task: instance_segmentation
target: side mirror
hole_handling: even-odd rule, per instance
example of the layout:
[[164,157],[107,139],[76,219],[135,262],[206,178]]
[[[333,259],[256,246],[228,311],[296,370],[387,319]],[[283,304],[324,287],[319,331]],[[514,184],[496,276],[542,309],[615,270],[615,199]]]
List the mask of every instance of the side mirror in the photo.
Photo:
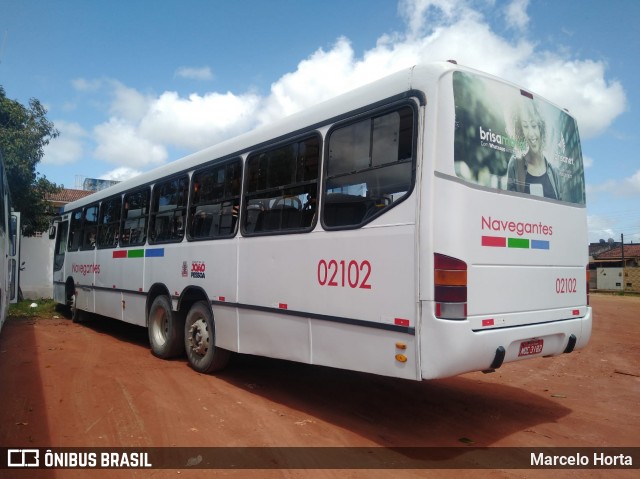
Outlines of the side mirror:
[[57,229],[55,225],[54,225],[50,227],[49,232],[49,239],[55,239],[56,235],[56,233]]

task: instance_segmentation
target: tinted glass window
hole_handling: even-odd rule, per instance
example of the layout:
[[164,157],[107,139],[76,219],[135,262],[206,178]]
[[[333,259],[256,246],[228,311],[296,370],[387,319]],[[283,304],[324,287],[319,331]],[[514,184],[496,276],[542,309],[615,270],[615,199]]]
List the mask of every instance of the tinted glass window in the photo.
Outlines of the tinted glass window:
[[99,221],[98,222],[98,248],[116,247],[118,243],[120,218],[121,214],[122,201],[121,197],[117,197],[102,202],[100,209]]
[[187,175],[154,185],[153,191],[152,212],[150,223],[150,243],[179,242],[184,238],[186,222],[186,215],[189,181]]
[[230,237],[236,234],[241,194],[242,166],[240,158],[227,163],[210,167],[194,172],[191,189],[192,198],[189,213],[189,239],[196,240]]
[[125,195],[121,224],[120,239],[120,245],[124,246],[143,245],[146,241],[147,228],[149,209],[149,188]]
[[313,225],[316,209],[318,188],[320,141],[316,135],[307,139],[250,155],[247,160],[247,189],[245,198],[243,227],[246,234],[308,231]]
[[398,110],[372,117],[334,129],[329,135],[323,216],[324,225],[330,228],[359,226],[380,215],[406,196],[412,187],[414,171],[414,112],[409,106]]

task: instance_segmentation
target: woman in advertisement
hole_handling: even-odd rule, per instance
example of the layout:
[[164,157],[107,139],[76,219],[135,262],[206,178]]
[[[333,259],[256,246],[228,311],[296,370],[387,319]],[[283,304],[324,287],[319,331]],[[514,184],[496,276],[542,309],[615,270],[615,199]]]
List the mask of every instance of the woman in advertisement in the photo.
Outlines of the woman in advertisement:
[[557,173],[544,156],[544,151],[546,143],[546,123],[533,100],[523,100],[514,113],[514,132],[518,143],[526,142],[527,148],[526,153],[513,155],[509,162],[507,170],[508,182],[508,189],[512,191],[524,192],[533,195],[561,200],[558,177]]

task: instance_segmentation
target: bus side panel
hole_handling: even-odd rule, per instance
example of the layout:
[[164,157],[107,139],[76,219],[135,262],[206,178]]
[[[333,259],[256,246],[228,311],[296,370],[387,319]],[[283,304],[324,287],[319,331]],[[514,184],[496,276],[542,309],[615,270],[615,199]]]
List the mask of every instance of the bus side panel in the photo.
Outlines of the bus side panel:
[[[210,241],[185,242],[178,244],[170,244],[163,247],[164,258],[147,258],[146,267],[146,289],[159,282],[167,286],[171,295],[180,295],[189,287],[199,288],[205,292],[209,301],[215,304],[213,309],[216,331],[216,343],[219,347],[237,352],[238,335],[237,328],[237,315],[234,307],[225,307],[224,303],[235,304],[237,300],[237,239],[221,239]],[[219,308],[216,304],[223,304]]]
[[[377,329],[351,325],[340,325],[324,321],[312,321],[312,335],[313,343],[323,347],[314,347],[311,363],[338,368],[346,368],[356,371],[373,373],[388,376],[407,379],[420,380],[419,359],[416,336],[393,331],[385,331]],[[401,354],[405,359],[395,358]]]
[[[417,323],[415,240],[415,195],[361,229],[328,232],[317,229],[303,238],[294,234],[240,239],[239,303],[259,307],[260,311],[240,308],[240,352],[328,365],[334,367],[415,378],[418,368],[416,357],[410,353],[411,359],[399,369],[395,359],[396,343],[402,339],[408,344],[416,340],[412,332]],[[373,338],[375,347],[364,346]]]
[[114,265],[113,250],[109,249],[98,249],[96,252],[96,265],[97,271],[95,277],[95,300],[96,310],[99,314],[117,319],[122,319],[122,293],[119,288],[122,288],[118,281],[120,273],[115,271]]
[[96,259],[94,250],[86,250],[67,253],[70,273],[74,281],[76,296],[76,307],[81,310],[91,312],[95,312],[94,287],[96,272]]

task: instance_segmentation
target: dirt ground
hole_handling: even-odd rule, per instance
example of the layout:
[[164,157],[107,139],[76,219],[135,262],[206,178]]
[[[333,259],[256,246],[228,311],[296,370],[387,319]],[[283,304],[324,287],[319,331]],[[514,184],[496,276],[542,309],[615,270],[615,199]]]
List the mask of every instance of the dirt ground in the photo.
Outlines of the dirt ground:
[[[493,374],[472,373],[449,379],[419,383],[249,356],[236,356],[228,369],[215,376],[199,374],[190,369],[185,359],[163,361],[151,356],[145,329],[102,318],[78,325],[63,317],[7,321],[0,336],[0,447],[147,447],[168,446],[191,447],[236,446],[282,447],[373,447],[436,446],[459,447],[461,458],[468,447],[640,447],[640,297],[591,295],[595,318],[592,339],[586,349],[556,358],[539,358],[506,365]],[[552,470],[507,469],[501,470],[358,470],[354,469],[182,470],[4,470],[0,470],[0,478],[122,478],[137,477],[170,478],[193,477],[328,478],[481,477],[504,478],[564,478],[637,477],[637,470],[568,469]]]

